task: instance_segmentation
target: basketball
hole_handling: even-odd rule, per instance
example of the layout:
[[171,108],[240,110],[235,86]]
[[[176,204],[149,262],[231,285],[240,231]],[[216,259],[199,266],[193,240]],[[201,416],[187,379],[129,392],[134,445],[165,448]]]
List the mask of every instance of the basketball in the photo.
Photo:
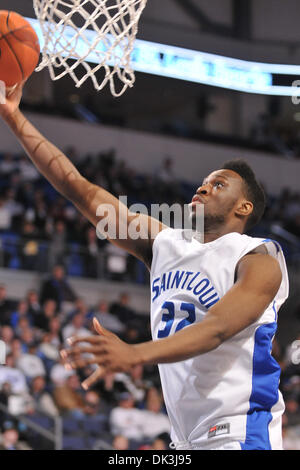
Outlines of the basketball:
[[6,86],[10,87],[27,79],[32,74],[38,63],[40,51],[38,36],[27,20],[20,15],[12,11],[0,10],[0,80],[5,82]]

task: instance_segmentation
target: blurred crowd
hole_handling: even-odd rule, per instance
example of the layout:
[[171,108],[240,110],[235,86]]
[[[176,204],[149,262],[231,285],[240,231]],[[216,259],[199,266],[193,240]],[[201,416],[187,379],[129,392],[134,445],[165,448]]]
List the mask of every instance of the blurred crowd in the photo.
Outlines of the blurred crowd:
[[[71,287],[67,276],[76,276],[142,283],[149,283],[148,273],[139,261],[98,237],[95,230],[77,210],[54,190],[38,173],[25,156],[6,153],[0,156],[0,265],[13,269],[36,270],[43,274],[43,282],[38,290],[30,290],[24,298],[18,301],[8,298],[5,283],[0,285],[0,336],[7,346],[6,366],[0,364],[0,424],[2,432],[0,449],[35,449],[54,448],[54,441],[45,435],[39,435],[27,420],[57,435],[56,418],[62,417],[62,442],[65,449],[79,448],[150,449],[167,449],[169,444],[169,426],[156,367],[135,367],[130,374],[113,374],[106,377],[86,393],[79,384],[93,371],[89,368],[75,372],[66,371],[60,359],[59,350],[66,345],[66,339],[73,334],[84,336],[93,334],[92,319],[95,315],[102,325],[117,334],[129,344],[150,339],[149,312],[135,312],[131,305],[131,298],[124,292],[118,301],[110,304],[100,296],[98,305],[87,305]],[[191,199],[197,186],[176,179],[172,158],[166,157],[152,175],[139,174],[116,156],[113,150],[81,159],[74,149],[67,149],[66,153],[75,163],[80,172],[90,181],[103,187],[117,196],[126,195],[129,205],[139,202],[149,207],[151,203],[188,203]],[[300,371],[300,333],[289,347],[282,349],[275,341],[274,354],[283,369],[281,387],[286,401],[286,412],[284,416],[284,440],[286,448],[300,448]],[[267,210],[263,222],[252,235],[267,236],[270,226],[275,224],[281,228],[285,241],[289,241],[300,253],[300,194],[284,189],[278,198],[268,194]],[[287,256],[296,254],[287,243],[285,247]]]
[[[0,366],[0,449],[54,449],[55,442],[31,429],[30,422],[40,426],[53,434],[57,433],[56,418],[60,417],[62,421],[62,445],[64,449],[104,449],[133,450],[144,449],[167,450],[170,443],[170,427],[163,399],[157,366],[135,366],[130,373],[109,374],[86,392],[81,386],[81,382],[93,372],[94,368],[90,366],[76,371],[65,370],[59,351],[67,346],[66,339],[73,335],[85,337],[95,333],[92,326],[92,320],[95,316],[102,325],[130,344],[146,341],[151,339],[149,316],[132,308],[130,296],[124,291],[115,302],[109,303],[101,297],[95,306],[88,305],[74,293],[62,266],[58,265],[53,268],[53,273],[41,283],[40,289],[27,291],[26,297],[18,301],[8,298],[5,284],[0,284],[0,336],[6,345],[6,364]],[[284,449],[289,450],[300,450],[300,331],[285,349],[275,339],[273,345],[273,355],[280,364],[282,371],[280,388],[285,400],[286,408],[283,418]]]
[[264,112],[258,113],[250,123],[249,128],[244,135],[237,133],[235,127],[233,132],[227,132],[207,131],[207,119],[211,111],[215,109],[214,104],[210,103],[208,97],[204,96],[201,102],[201,110],[199,116],[200,120],[195,120],[188,122],[184,119],[173,119],[161,125],[158,129],[161,133],[178,137],[227,146],[260,151],[266,154],[275,155],[288,159],[300,159],[300,137],[299,124],[300,114],[296,113],[295,118],[291,121],[280,108],[277,99],[271,101]]
[[92,319],[96,316],[102,325],[130,344],[150,339],[149,317],[133,310],[130,304],[130,297],[124,292],[117,301],[110,304],[100,298],[98,304],[94,306],[86,305],[73,291],[64,275],[63,267],[54,266],[53,275],[43,282],[39,292],[32,290],[28,292],[25,298],[17,302],[7,297],[5,284],[0,285],[0,336],[6,344],[6,365],[0,365],[0,424],[2,432],[0,447],[8,449],[51,449],[55,444],[32,430],[28,422],[18,421],[16,417],[25,417],[32,422],[55,432],[55,417],[62,417],[62,444],[65,449],[79,448],[92,449],[102,440],[108,447],[118,449],[167,449],[169,442],[169,423],[164,405],[157,369],[152,367],[135,366],[129,374],[120,373],[108,375],[89,390],[84,391],[80,383],[94,371],[93,367],[87,367],[76,372],[66,370],[60,357],[59,351],[67,346],[66,339],[74,335],[84,337],[95,333],[92,327]]
[[[48,273],[57,262],[63,263],[69,275],[93,278],[102,278],[148,284],[148,273],[139,261],[122,250],[98,237],[95,229],[77,210],[72,204],[58,194],[55,190],[37,171],[25,155],[0,154],[0,265],[14,269],[34,270]],[[128,206],[137,203],[142,203],[150,210],[150,205],[166,203],[170,205],[174,203],[185,204],[190,202],[199,181],[194,184],[178,180],[174,170],[174,163],[171,157],[166,156],[152,174],[140,174],[116,156],[113,149],[95,156],[88,155],[81,159],[74,148],[66,149],[66,153],[75,164],[83,176],[93,183],[99,185],[116,196],[126,196]],[[274,222],[296,237],[300,237],[300,192],[292,192],[287,188],[277,197],[268,194],[268,206],[261,229]]]
[[300,331],[295,333],[294,339],[285,347],[281,346],[276,339],[273,342],[273,349],[272,354],[280,365],[281,369],[280,388],[285,404],[285,410],[282,421],[283,441],[284,450],[300,450]]
[[[99,238],[94,227],[77,211],[73,205],[58,194],[53,188],[36,170],[25,155],[0,154],[0,265],[14,269],[36,270],[42,272],[47,272],[58,262],[64,263],[70,275],[94,278],[105,278],[119,280],[126,280],[138,283],[146,283],[148,279],[147,273],[142,264],[123,251]],[[192,186],[185,183],[178,182],[174,175],[172,158],[166,158],[154,175],[141,175],[127,166],[124,161],[117,159],[113,150],[93,157],[89,155],[80,160],[74,149],[67,149],[66,154],[75,162],[82,175],[92,182],[101,186],[118,197],[123,195],[127,197],[128,206],[137,203],[142,203],[150,209],[150,203],[169,203],[190,201],[194,190]]]
[[296,158],[300,158],[300,134],[298,125],[291,126],[290,124],[284,124],[281,122],[277,122],[278,115],[272,108],[267,112],[259,114],[252,127],[250,133],[250,138],[252,143],[257,149],[274,153],[290,159]]

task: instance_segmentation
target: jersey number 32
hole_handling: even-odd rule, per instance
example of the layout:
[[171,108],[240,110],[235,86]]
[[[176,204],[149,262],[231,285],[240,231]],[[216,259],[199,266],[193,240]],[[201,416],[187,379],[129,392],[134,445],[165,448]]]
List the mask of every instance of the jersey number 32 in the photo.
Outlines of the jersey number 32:
[[[162,338],[168,337],[170,333],[175,319],[175,304],[172,302],[166,301],[162,306],[163,313],[162,317],[162,321],[165,322],[163,329],[159,329],[157,337]],[[180,311],[187,312],[187,317],[181,320],[178,324],[175,330],[175,334],[178,331],[195,322],[196,318],[195,305],[191,303],[187,303],[183,302],[180,306]]]

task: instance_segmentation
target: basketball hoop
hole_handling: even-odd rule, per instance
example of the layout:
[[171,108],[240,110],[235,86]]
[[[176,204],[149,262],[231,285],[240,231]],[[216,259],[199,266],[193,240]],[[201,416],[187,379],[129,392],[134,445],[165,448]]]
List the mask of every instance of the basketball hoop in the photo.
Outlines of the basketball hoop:
[[[132,87],[135,81],[135,75],[131,65],[131,58],[138,29],[138,22],[148,0],[33,0],[34,9],[41,26],[44,39],[44,45],[42,49],[42,60],[37,69],[38,72],[48,66],[52,80],[57,80],[67,75],[71,76],[78,88],[90,77],[96,90],[99,91],[109,84],[112,95],[116,97],[120,96],[126,91],[128,87]],[[117,92],[117,82],[121,88]]]

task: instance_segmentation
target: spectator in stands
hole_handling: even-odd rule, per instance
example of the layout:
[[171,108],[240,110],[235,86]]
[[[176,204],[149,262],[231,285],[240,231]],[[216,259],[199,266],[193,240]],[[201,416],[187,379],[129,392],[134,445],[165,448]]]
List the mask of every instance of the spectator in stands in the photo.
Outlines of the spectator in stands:
[[101,325],[102,325],[109,330],[117,334],[122,334],[125,330],[125,324],[120,321],[118,317],[109,312],[109,307],[108,302],[104,300],[100,300],[97,305],[93,312],[92,316],[97,318]]
[[46,239],[46,224],[48,219],[48,215],[47,206],[45,200],[41,197],[35,195],[40,193],[35,193],[34,201],[30,202],[30,207],[28,207],[25,213],[25,219],[33,223],[37,230],[40,239]]
[[53,221],[64,221],[66,216],[66,210],[68,203],[65,198],[64,198],[59,194],[57,194],[51,206],[50,215]]
[[152,439],[159,435],[163,433],[170,433],[170,423],[166,413],[162,411],[163,407],[163,403],[162,396],[155,387],[153,387],[147,391],[146,409],[142,411],[144,419],[143,420],[143,427],[142,431],[144,436],[148,438]]
[[28,345],[28,351],[20,355],[16,363],[16,367],[23,372],[26,378],[30,380],[38,376],[46,376],[46,369],[42,360],[37,354],[37,343],[33,343]]
[[21,173],[18,167],[10,174],[9,181],[9,186],[14,188],[17,192],[18,196],[18,201],[24,204],[25,202],[26,201],[21,198],[20,197],[20,192],[22,188],[22,187],[26,186],[26,182],[23,181]]
[[174,171],[174,163],[173,159],[169,156],[166,156],[163,161],[162,164],[156,173],[157,177],[163,182],[167,184],[172,184],[177,179],[175,174]]
[[67,229],[64,220],[57,220],[54,225],[53,230],[51,234],[49,245],[49,267],[50,269],[58,263],[64,262],[65,258],[67,254]]
[[0,234],[1,232],[2,231],[6,231],[10,229],[12,220],[12,215],[10,211],[6,206],[6,201],[4,197],[0,195]]
[[65,342],[66,342],[66,340],[72,336],[76,336],[83,337],[90,336],[90,331],[84,326],[85,322],[85,317],[80,313],[76,313],[73,317],[70,323],[65,326],[62,331],[62,335]]
[[34,325],[35,323],[35,318],[40,316],[41,312],[41,306],[39,302],[38,293],[36,290],[30,289],[27,293],[26,297],[26,301],[28,306],[28,312],[31,316],[33,320]]
[[11,386],[11,390],[13,394],[17,394],[21,395],[26,394],[27,396],[28,389],[25,376],[22,371],[17,368],[12,354],[8,354],[6,357],[6,365],[0,365],[0,386],[3,386],[4,383],[9,383]]
[[138,365],[133,367],[129,374],[121,373],[116,373],[114,376],[114,381],[116,385],[118,384],[119,388],[122,384],[124,391],[126,391],[131,394],[135,401],[137,405],[142,403],[145,397],[147,388],[147,382],[143,380],[143,365]]
[[16,189],[12,187],[10,187],[6,190],[5,195],[5,206],[9,211],[11,215],[12,220],[13,219],[20,216],[23,212],[24,207],[21,203],[16,200],[17,198]]
[[161,451],[168,450],[170,442],[171,442],[170,437],[168,433],[163,433],[156,437],[150,447],[150,450],[156,450]]
[[42,305],[46,300],[50,299],[55,300],[57,305],[57,309],[60,310],[63,302],[72,302],[76,300],[77,296],[68,282],[66,278],[64,266],[60,265],[56,265],[53,269],[52,276],[43,283],[41,288],[40,297],[40,301]]
[[83,391],[81,387],[79,379],[77,374],[73,374],[66,378],[65,382],[61,384],[56,386],[53,391],[53,395],[55,403],[61,414],[65,414],[66,413],[75,417],[82,417],[82,413],[84,408],[84,400]]
[[41,177],[40,176],[37,170],[30,162],[25,154],[20,156],[18,163],[18,170],[20,171],[21,175],[22,181],[27,182],[33,182],[39,179]]
[[48,334],[49,339],[49,343],[59,349],[63,343],[63,338],[61,328],[61,321],[57,315],[49,320],[49,336]]
[[156,188],[158,192],[158,196],[162,201],[172,203],[177,200],[180,196],[179,183],[174,171],[174,161],[170,156],[166,156],[163,161],[161,165],[157,170],[155,175],[156,177]]
[[31,326],[33,325],[33,321],[32,317],[29,312],[28,304],[25,300],[21,300],[18,304],[18,305],[16,310],[12,312],[10,319],[11,326],[15,329],[19,323],[19,322],[21,318],[25,318],[28,320],[28,324]]
[[300,414],[299,395],[296,393],[292,393],[285,396],[285,414],[287,418],[289,425],[292,426],[300,425]]
[[112,445],[113,449],[116,450],[122,451],[129,450],[129,442],[128,438],[122,435],[117,435],[113,438]]
[[59,351],[61,343],[57,344],[51,343],[51,338],[50,333],[44,333],[38,345],[37,352],[38,357],[41,358],[45,366],[47,373],[48,374],[56,362],[59,361]]
[[72,375],[73,375],[73,371],[70,371],[65,368],[63,364],[63,361],[60,357],[59,360],[56,364],[55,363],[52,367],[50,371],[50,380],[51,384],[55,387],[61,387],[65,385],[68,378]]
[[80,244],[81,245],[85,246],[86,241],[85,234],[89,226],[89,224],[86,218],[84,218],[81,214],[77,212],[76,214],[76,218],[72,225],[72,241]]
[[283,450],[290,450],[294,451],[296,450],[300,450],[300,441],[299,437],[298,428],[297,426],[291,426],[290,427],[289,422],[287,417],[285,413],[282,418],[282,434],[283,446]]
[[30,393],[32,398],[32,405],[35,412],[44,413],[51,416],[58,416],[59,412],[51,395],[46,389],[46,381],[44,376],[37,376],[33,378],[30,389]]
[[23,353],[24,352],[22,346],[21,340],[17,337],[14,337],[11,342],[10,345],[10,351],[13,357],[14,362],[17,363],[17,362]]
[[122,292],[120,296],[118,301],[114,302],[111,306],[110,309],[110,313],[111,313],[117,317],[124,324],[133,323],[133,321],[136,315],[136,313],[130,306],[130,296],[126,292]]
[[140,330],[139,326],[133,326],[134,322],[130,322],[127,327],[125,331],[122,336],[122,339],[126,342],[130,344],[135,344],[142,341],[143,335],[144,337],[144,332]]
[[83,319],[88,319],[89,315],[89,309],[86,303],[83,299],[78,297],[73,304],[74,309],[73,307],[71,310],[68,314],[67,320],[68,322],[70,318],[71,320],[75,314],[80,314],[85,318]]
[[28,321],[26,318],[21,318],[18,323],[18,325],[16,331],[20,339],[22,344],[22,348],[23,352],[28,352],[28,351],[31,346],[36,340],[36,333],[34,329],[29,326]]
[[38,232],[35,226],[29,221],[25,220],[22,229],[21,233],[22,241],[22,247],[20,247],[20,251],[22,268],[29,271],[37,270],[39,267],[39,253]]
[[99,414],[100,402],[100,398],[98,394],[94,391],[91,390],[86,392],[84,400],[84,406],[83,411],[85,415],[90,416],[94,416]]
[[17,169],[17,163],[13,154],[8,152],[5,152],[3,156],[1,161],[0,162],[0,175],[4,177],[11,174],[12,173]]
[[[98,266],[101,247],[101,242],[97,236],[96,231],[94,227],[89,226],[86,232],[86,238],[85,242],[86,250],[86,254],[84,258],[85,262],[85,274],[87,277],[96,278],[98,277]],[[103,247],[103,241],[102,244]],[[103,269],[104,271],[104,266]]]
[[85,395],[84,400],[85,406],[84,404],[83,412],[85,416],[93,417],[102,416],[108,416],[108,410],[106,405],[102,401],[100,394],[94,390],[88,390]]
[[4,284],[0,284],[0,325],[10,325],[10,319],[11,313],[14,303],[10,300],[8,299],[6,285]]
[[21,235],[23,244],[21,250],[21,258],[22,268],[25,270],[37,270],[40,264],[39,261],[39,251],[38,232],[34,224],[30,222],[25,220],[23,224]]
[[14,332],[12,328],[8,325],[5,325],[0,328],[0,339],[6,344],[6,348],[7,352],[8,353],[11,347],[11,343],[14,337]]
[[19,441],[19,433],[17,427],[16,427],[12,425],[6,429],[5,428],[3,432],[0,439],[0,450],[30,450],[30,448],[25,444]]
[[[0,388],[0,403],[6,407],[8,406],[8,400],[10,395],[12,394],[11,385],[9,382],[4,382]],[[0,423],[2,423],[5,415],[7,414],[3,413],[0,409]]]
[[110,427],[111,431],[114,436],[121,435],[125,436],[129,439],[133,439],[137,441],[142,441],[144,437],[143,432],[143,423],[144,417],[142,411],[134,407],[135,402],[133,397],[127,392],[124,392],[120,394],[118,406],[112,409],[110,416]]
[[57,316],[57,305],[56,301],[52,299],[48,299],[43,303],[42,310],[36,315],[35,316],[34,323],[35,327],[36,327],[44,331],[48,332],[50,327],[50,321]]
[[[35,192],[38,191],[42,192],[42,190],[36,190],[34,186],[31,182],[25,182],[21,180],[21,175],[19,171],[11,176],[10,186],[17,188],[17,195],[18,201],[22,203],[25,209],[24,212],[25,219],[27,219],[26,209],[27,209],[33,206],[34,200]],[[28,221],[29,220],[33,221],[32,218],[28,217]]]
[[128,259],[129,255],[123,250],[119,247],[113,244],[109,244],[105,246],[106,261],[107,275],[111,280],[118,281],[122,281],[126,279],[127,275],[127,267]]
[[[119,396],[121,392],[127,392],[122,383],[120,388],[120,382],[115,382],[115,373],[107,374],[107,375],[95,385],[94,389],[99,392],[103,402],[104,402],[109,410],[118,405],[119,400]],[[84,369],[84,376],[87,377],[92,373],[91,369]]]

